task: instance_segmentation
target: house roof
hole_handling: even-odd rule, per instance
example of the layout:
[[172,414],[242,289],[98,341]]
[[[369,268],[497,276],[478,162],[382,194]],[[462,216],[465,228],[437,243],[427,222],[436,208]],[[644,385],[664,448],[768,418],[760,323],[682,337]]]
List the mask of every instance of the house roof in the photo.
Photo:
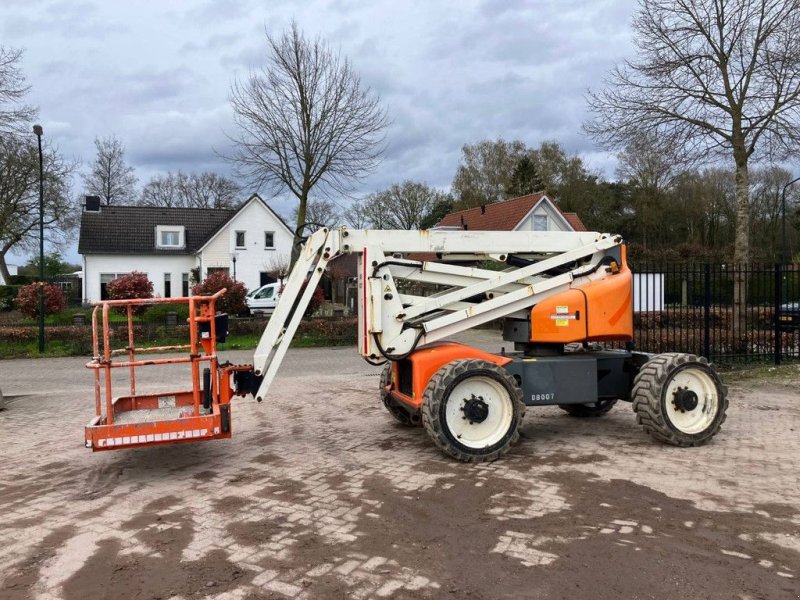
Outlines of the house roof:
[[582,232],[580,231],[589,231],[585,225],[577,214],[573,212],[563,212],[562,210],[562,214],[568,222],[574,231]]
[[[101,206],[100,212],[86,211],[82,213],[78,250],[79,254],[118,254],[181,255],[194,253],[198,249],[238,211],[234,209],[162,208],[135,206],[111,206]],[[183,226],[185,233],[185,248],[177,249],[156,248],[156,229],[157,225],[176,226]]]
[[[258,200],[288,232],[293,233],[280,216],[257,194],[253,194],[235,209],[177,208],[133,206],[101,206],[100,212],[86,211],[82,213],[78,251],[82,254],[186,255],[198,252],[240,211],[254,200]],[[185,248],[177,249],[156,248],[156,228],[158,226],[183,226],[185,233]]]
[[453,227],[471,230],[512,231],[542,200],[547,200],[562,214],[569,225],[576,231],[583,231],[587,230],[576,213],[564,213],[545,195],[541,193],[534,193],[528,195],[448,214],[438,223],[436,227]]

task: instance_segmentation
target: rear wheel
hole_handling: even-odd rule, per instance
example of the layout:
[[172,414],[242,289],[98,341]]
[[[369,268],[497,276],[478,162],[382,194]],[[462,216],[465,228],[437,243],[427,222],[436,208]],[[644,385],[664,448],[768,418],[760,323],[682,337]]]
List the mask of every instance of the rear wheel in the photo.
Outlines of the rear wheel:
[[430,379],[423,396],[422,421],[426,430],[437,446],[448,455],[465,462],[480,462],[493,460],[506,453],[519,438],[518,430],[525,412],[521,389],[504,368],[483,360],[470,359],[454,361],[444,366]]
[[391,363],[387,363],[381,374],[379,386],[381,399],[384,406],[392,417],[398,422],[405,426],[412,427],[419,425],[420,420],[419,415],[413,415],[402,407],[397,401],[393,399],[389,390],[391,383]]
[[631,395],[633,408],[639,422],[647,433],[657,440],[676,446],[698,446],[707,443],[720,429],[725,419],[728,405],[727,392],[718,375],[705,358],[689,354],[667,353],[656,356],[643,366],[635,379]]
[[610,411],[617,403],[617,399],[604,399],[593,403],[579,404],[562,404],[557,406],[572,416],[584,418],[589,417],[596,417],[604,415]]

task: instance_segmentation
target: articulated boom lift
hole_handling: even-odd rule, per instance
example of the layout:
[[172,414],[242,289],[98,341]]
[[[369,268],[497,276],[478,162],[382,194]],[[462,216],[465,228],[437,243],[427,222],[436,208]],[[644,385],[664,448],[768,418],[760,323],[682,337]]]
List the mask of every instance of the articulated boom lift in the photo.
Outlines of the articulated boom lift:
[[[203,391],[213,409],[219,403],[226,416],[226,433],[230,434],[230,395],[252,393],[259,402],[264,399],[327,264],[339,255],[354,253],[358,256],[358,351],[370,364],[385,364],[378,393],[392,417],[406,426],[422,425],[439,448],[452,457],[469,462],[491,460],[505,453],[516,441],[526,406],[555,405],[577,417],[601,416],[619,400],[631,401],[639,422],[655,439],[678,446],[698,446],[710,440],[720,429],[727,407],[726,391],[717,374],[704,358],[674,352],[655,356],[630,350],[633,333],[632,278],[621,237],[591,232],[506,232],[434,230],[412,231],[359,230],[319,228],[306,240],[255,352],[253,369],[239,365],[214,373]],[[494,354],[467,345],[444,341],[450,336],[498,318],[504,319],[503,338],[513,344],[514,351]],[[622,342],[627,349],[603,349],[600,342]],[[421,288],[434,285],[439,292],[423,296]],[[438,260],[415,260],[415,255],[435,256]],[[104,423],[99,407],[95,425]],[[489,263],[501,270],[483,268]]]
[[[443,452],[464,461],[490,460],[504,453],[516,440],[526,406],[555,404],[574,416],[598,416],[607,412],[620,399],[632,402],[639,421],[653,437],[676,446],[703,445],[721,428],[727,405],[725,389],[715,371],[704,358],[680,354],[649,355],[628,350],[605,350],[597,342],[633,340],[632,276],[626,262],[625,248],[620,237],[590,232],[391,231],[340,229],[320,229],[308,238],[255,353],[254,371],[257,401],[264,398],[325,267],[334,257],[350,252],[358,255],[358,351],[367,361],[377,364],[388,361],[381,378],[380,395],[386,408],[398,422],[411,426],[422,424]],[[465,345],[442,341],[452,335],[498,318],[505,318],[503,338],[514,344],[514,352],[493,354]],[[435,284],[446,289],[426,297],[413,292],[421,284]],[[444,262],[412,260],[414,253],[434,254]],[[494,261],[503,271],[478,268],[487,261]]]

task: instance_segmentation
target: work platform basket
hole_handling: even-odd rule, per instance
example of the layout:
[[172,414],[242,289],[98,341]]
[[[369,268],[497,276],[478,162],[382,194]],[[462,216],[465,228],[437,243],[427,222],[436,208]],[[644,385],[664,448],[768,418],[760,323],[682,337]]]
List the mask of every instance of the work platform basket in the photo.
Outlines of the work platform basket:
[[[85,428],[85,445],[93,451],[226,438],[231,436],[231,399],[236,393],[231,383],[231,375],[236,374],[245,379],[252,369],[250,365],[219,364],[216,349],[217,341],[224,341],[227,331],[227,315],[216,313],[216,301],[224,293],[224,289],[211,296],[117,300],[96,302],[92,315],[93,339],[93,358],[86,366],[94,373],[95,416]],[[134,337],[134,316],[139,308],[156,304],[188,304],[188,344],[167,346],[136,347]],[[161,366],[188,362],[191,368],[191,388],[142,393],[137,393],[136,382],[137,368]],[[112,349],[113,334],[108,321],[112,309],[127,315],[127,345],[122,348]],[[115,369],[128,369],[128,395],[113,396],[112,374]],[[172,354],[185,351],[185,355],[136,358],[143,354]],[[118,328],[113,333],[125,330]]]

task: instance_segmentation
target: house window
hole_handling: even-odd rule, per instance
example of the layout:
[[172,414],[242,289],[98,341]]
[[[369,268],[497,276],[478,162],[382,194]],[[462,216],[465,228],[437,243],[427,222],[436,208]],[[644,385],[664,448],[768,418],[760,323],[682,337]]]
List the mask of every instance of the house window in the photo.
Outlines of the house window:
[[533,215],[533,231],[548,231],[548,221],[546,215]]
[[164,273],[164,297],[167,298],[171,297],[171,273]]
[[127,274],[128,273],[100,273],[100,300],[108,300],[109,298],[107,291],[107,284],[117,278]]
[[266,231],[265,234],[265,249],[274,249],[274,232],[270,231]]
[[207,275],[210,275],[217,272],[224,272],[225,274],[229,274],[229,268],[225,267],[209,267],[207,270]]
[[182,297],[189,297],[189,273],[182,273]]
[[235,231],[235,245],[237,249],[245,249],[245,231]]
[[184,248],[184,228],[181,226],[162,226],[160,225],[156,227],[156,237],[157,247],[171,249]]

